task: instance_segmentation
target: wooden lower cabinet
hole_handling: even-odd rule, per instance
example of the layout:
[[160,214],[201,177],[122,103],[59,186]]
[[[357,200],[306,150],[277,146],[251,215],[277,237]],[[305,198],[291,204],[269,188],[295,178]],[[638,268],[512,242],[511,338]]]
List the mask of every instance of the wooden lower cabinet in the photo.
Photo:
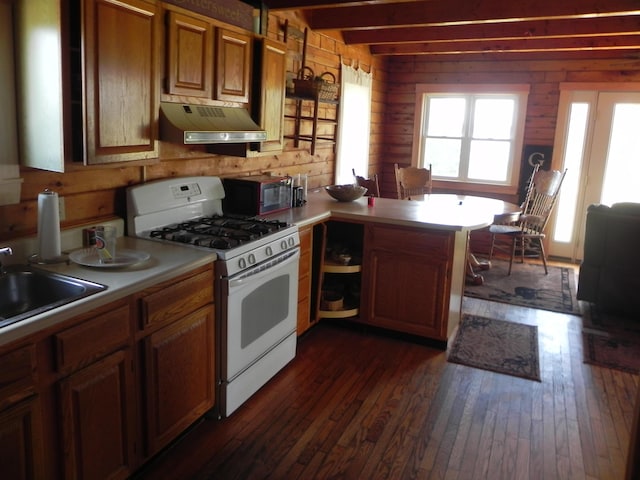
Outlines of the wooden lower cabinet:
[[153,454],[173,440],[215,404],[213,263],[101,307],[12,344],[0,347],[0,479],[113,479],[128,478]]
[[0,355],[0,477],[15,479],[43,479],[43,428],[39,394],[37,396],[36,349],[33,343],[8,350]]
[[300,243],[300,253],[298,289],[297,335],[301,335],[311,327],[311,292],[312,258],[313,236],[313,226],[306,226],[299,229]]
[[38,396],[33,396],[10,407],[0,411],[0,476],[7,479],[24,480],[31,479],[36,480],[44,478],[42,455],[43,449],[42,435],[41,431],[42,427],[39,398]]
[[127,348],[118,351],[71,375],[59,383],[62,437],[62,445],[64,456],[64,478],[101,479],[114,479],[127,478],[135,469],[135,396],[133,386],[133,379],[131,349]]
[[214,321],[213,306],[209,305],[155,332],[144,339],[144,366],[146,401],[146,426],[147,454],[152,455],[165,446],[214,405],[214,381],[215,377],[213,349],[214,341]]
[[363,281],[360,321],[392,330],[439,340],[447,340],[447,319],[449,307],[450,282],[455,233],[435,230],[423,230],[392,226],[369,225],[365,229]]

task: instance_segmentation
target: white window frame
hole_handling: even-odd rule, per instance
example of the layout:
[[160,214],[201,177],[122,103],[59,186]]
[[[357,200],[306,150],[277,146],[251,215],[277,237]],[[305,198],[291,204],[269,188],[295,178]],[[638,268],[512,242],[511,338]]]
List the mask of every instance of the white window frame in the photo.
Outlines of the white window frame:
[[497,183],[466,181],[435,176],[433,178],[434,187],[462,191],[478,191],[505,194],[514,194],[518,193],[521,159],[523,150],[526,110],[530,88],[529,84],[417,84],[416,89],[416,100],[414,114],[414,139],[412,153],[412,165],[422,167],[423,149],[426,125],[425,117],[426,111],[426,100],[429,95],[471,95],[496,94],[515,95],[517,99],[515,116],[516,120],[507,181],[503,183]]

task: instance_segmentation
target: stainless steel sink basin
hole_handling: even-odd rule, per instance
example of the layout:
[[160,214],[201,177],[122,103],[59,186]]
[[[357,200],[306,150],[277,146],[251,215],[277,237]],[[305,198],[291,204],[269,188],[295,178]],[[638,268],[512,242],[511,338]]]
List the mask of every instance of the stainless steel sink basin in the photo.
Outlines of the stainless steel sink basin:
[[68,276],[33,268],[29,266],[7,266],[0,274],[0,328],[19,321],[99,292],[105,290],[106,286]]

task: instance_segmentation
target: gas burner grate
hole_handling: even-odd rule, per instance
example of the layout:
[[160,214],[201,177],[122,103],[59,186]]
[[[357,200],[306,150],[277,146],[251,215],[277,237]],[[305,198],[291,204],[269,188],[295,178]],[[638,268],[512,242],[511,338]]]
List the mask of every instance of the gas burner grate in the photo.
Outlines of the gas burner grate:
[[268,220],[236,215],[225,215],[223,216],[210,216],[181,222],[169,225],[150,232],[150,237],[154,238],[212,248],[227,250],[252,241],[288,226],[285,222],[274,220]]

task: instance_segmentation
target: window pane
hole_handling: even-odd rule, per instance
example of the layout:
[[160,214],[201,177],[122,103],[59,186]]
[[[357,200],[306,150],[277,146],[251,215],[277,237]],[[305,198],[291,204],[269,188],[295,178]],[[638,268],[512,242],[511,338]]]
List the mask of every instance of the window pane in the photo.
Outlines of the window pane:
[[425,166],[432,165],[433,173],[434,176],[449,177],[456,178],[459,174],[459,169],[461,145],[461,141],[456,139],[441,139],[427,138],[425,142],[425,150],[426,154],[422,164]]
[[427,136],[452,137],[461,137],[463,134],[466,100],[463,98],[432,98],[429,100],[428,123]]
[[494,139],[510,139],[512,134],[513,117],[515,107],[515,103],[513,99],[484,98],[475,100],[475,109],[473,123],[473,138]]
[[579,192],[580,171],[582,167],[582,160],[584,152],[585,139],[587,135],[589,103],[571,103],[568,129],[565,148],[564,165],[568,170],[563,182],[556,210],[556,216],[553,240],[557,242],[570,242],[573,236],[574,220]]
[[617,103],[614,108],[609,149],[606,161],[606,168],[601,197],[601,203],[611,205],[617,202],[640,202],[640,191],[638,187],[638,179],[640,175],[640,163],[637,159],[637,153],[640,149],[640,137],[638,133],[638,121],[640,117],[640,104],[631,104]]
[[490,141],[479,141],[475,140],[471,142],[469,164],[469,179],[478,180],[488,180],[502,182],[507,181],[507,174],[509,170],[510,148],[510,142]]

